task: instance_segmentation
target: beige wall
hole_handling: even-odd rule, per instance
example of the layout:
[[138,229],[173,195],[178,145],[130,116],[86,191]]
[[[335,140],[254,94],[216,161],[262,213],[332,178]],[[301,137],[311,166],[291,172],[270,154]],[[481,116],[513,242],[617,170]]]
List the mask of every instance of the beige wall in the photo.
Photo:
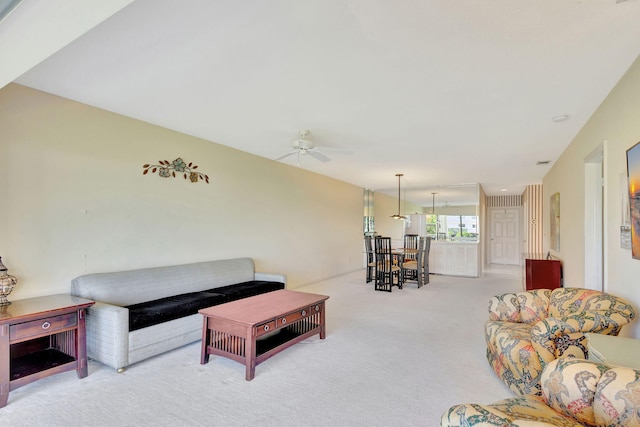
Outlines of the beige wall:
[[[9,299],[68,292],[70,279],[85,273],[112,271],[246,256],[255,258],[257,270],[287,274],[290,289],[362,268],[362,188],[286,165],[17,85],[13,84],[0,89],[0,257],[20,282]],[[211,183],[191,183],[181,178],[159,178],[157,174],[143,175],[143,164],[178,158],[199,166],[197,170],[209,175]]]
[[[389,196],[379,192],[375,192],[374,197],[374,211],[375,231],[377,235],[381,236],[390,237],[393,239],[403,239],[405,221],[400,221],[390,217],[398,213],[398,198]],[[409,202],[401,201],[401,214],[406,215],[410,213],[422,213],[422,207]]]
[[398,199],[379,192],[375,192],[374,197],[374,211],[375,231],[377,235],[381,236],[390,237],[393,239],[402,239],[404,234],[404,221],[399,221],[390,217],[398,212]]
[[[605,145],[604,176],[604,187],[605,223],[604,227],[605,251],[605,285],[607,291],[629,299],[638,311],[640,307],[640,260],[632,259],[630,250],[620,248],[620,232],[622,204],[621,197],[621,176],[626,174],[626,150],[640,140],[640,60],[636,60],[629,70],[590,119],[544,178],[544,211],[543,215],[545,252],[549,247],[549,201],[552,194],[560,191],[560,232],[561,236],[560,251],[557,255],[563,262],[565,286],[580,286],[584,283],[585,229],[585,182],[584,173],[585,159],[601,145]],[[622,333],[640,338],[640,324],[637,320]]]

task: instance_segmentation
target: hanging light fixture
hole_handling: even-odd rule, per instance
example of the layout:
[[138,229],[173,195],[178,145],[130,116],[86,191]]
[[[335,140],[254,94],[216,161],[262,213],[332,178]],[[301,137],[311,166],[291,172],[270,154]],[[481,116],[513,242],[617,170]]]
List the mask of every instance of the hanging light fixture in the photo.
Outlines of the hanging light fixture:
[[432,192],[432,207],[431,214],[435,214],[435,195],[437,194],[436,192]]
[[398,178],[398,213],[394,215],[390,216],[394,219],[406,219],[406,217],[401,215],[400,212],[400,205],[401,201],[400,194],[401,196],[400,189],[400,178],[404,175],[402,174],[396,174],[396,175]]

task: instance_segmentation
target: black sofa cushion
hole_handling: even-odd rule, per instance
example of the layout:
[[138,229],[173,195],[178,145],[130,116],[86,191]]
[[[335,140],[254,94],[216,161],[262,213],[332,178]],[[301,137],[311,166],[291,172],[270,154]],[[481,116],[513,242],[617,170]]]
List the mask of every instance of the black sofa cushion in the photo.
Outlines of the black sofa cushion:
[[126,306],[129,310],[129,331],[133,331],[197,313],[201,309],[231,301],[281,289],[284,289],[284,283],[269,281],[250,281],[237,284],[229,285],[204,291],[182,294]]
[[201,309],[227,302],[228,298],[220,293],[212,291],[197,292],[177,295],[132,305],[125,307],[129,309],[129,330],[133,331],[190,315],[195,314]]
[[284,283],[271,281],[259,281],[255,280],[211,289],[209,292],[213,292],[225,295],[227,297],[227,301],[233,301],[239,299],[253,296],[277,290],[284,289]]

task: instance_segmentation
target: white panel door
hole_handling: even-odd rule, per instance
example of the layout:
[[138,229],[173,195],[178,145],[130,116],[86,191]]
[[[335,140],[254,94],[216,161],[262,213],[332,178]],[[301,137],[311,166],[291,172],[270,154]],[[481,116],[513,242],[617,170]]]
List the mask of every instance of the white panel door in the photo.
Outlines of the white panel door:
[[490,218],[491,223],[490,227],[491,233],[490,240],[490,263],[497,264],[520,265],[520,242],[519,209],[515,208],[495,208],[491,209]]

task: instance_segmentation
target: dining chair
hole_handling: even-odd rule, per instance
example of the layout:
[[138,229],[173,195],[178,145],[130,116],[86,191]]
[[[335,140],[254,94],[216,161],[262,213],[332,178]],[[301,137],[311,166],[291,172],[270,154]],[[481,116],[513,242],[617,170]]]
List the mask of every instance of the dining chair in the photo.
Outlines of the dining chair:
[[426,237],[425,242],[423,254],[423,264],[424,284],[428,284],[430,282],[429,277],[430,272],[429,269],[429,256],[432,238],[430,237]]
[[393,286],[398,286],[399,289],[402,289],[402,280],[401,275],[402,271],[401,267],[393,264],[393,255],[391,249],[391,237],[378,237],[374,239],[375,245],[375,264],[374,268],[375,274],[375,283],[374,288],[378,291],[384,291],[391,292]]
[[406,234],[404,237],[404,246],[402,247],[409,249],[418,249],[418,245],[419,237],[417,234]]
[[367,256],[366,279],[366,283],[370,283],[373,279],[375,266],[375,255],[372,242],[373,239],[372,236],[365,236],[364,240],[365,242],[365,249]]
[[418,289],[424,285],[424,252],[426,237],[420,237],[418,241],[417,253],[415,255],[415,259],[411,260],[406,259],[402,264],[402,274],[405,280],[416,280]]
[[[404,243],[403,248],[411,250],[418,250],[418,244],[419,236],[416,234],[405,234],[404,239]],[[416,261],[417,257],[417,253],[405,253],[403,257],[404,257],[404,261]],[[416,271],[409,270],[404,273],[409,274],[408,279],[416,279]]]

